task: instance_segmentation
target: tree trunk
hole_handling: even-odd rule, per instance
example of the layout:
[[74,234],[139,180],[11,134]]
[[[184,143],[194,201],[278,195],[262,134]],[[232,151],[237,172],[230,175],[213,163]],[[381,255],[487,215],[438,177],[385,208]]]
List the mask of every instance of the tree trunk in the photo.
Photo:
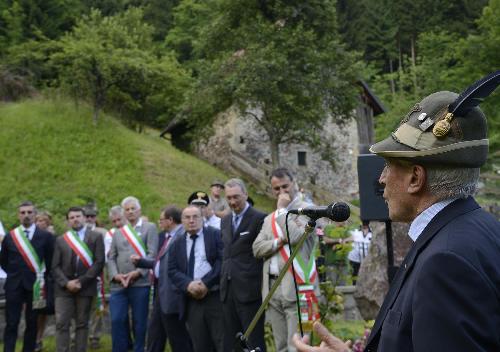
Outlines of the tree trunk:
[[97,97],[95,97],[94,105],[93,118],[93,125],[96,126],[97,126],[99,116],[100,108],[99,98]]
[[414,96],[416,100],[418,98],[417,93],[418,95],[418,84],[417,80],[416,63],[415,43],[415,39],[412,35],[411,38],[411,53],[412,71],[412,75],[414,90]]
[[393,62],[392,58],[389,58],[389,62],[390,76],[390,85],[392,96],[394,97],[396,93],[395,86],[394,78],[393,75],[394,71],[393,66]]
[[279,143],[278,139],[269,134],[270,139],[270,143],[271,157],[273,168],[277,168],[280,166],[279,147]]

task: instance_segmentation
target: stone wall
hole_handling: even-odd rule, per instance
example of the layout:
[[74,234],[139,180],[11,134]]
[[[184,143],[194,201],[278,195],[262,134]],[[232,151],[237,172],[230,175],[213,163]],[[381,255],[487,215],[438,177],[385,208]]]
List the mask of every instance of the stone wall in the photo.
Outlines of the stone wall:
[[[322,160],[321,156],[306,145],[292,144],[284,144],[280,146],[280,155],[281,165],[290,168],[296,174],[299,185],[307,190],[321,189],[331,193],[338,199],[349,200],[358,196],[357,170],[358,140],[356,121],[351,120],[342,127],[338,126],[330,121],[326,123],[322,135],[322,139],[335,158],[335,168],[328,161]],[[211,163],[231,173],[242,172],[250,175],[250,179],[261,179],[263,187],[268,187],[268,176],[272,168],[269,143],[267,135],[252,117],[242,117],[234,107],[219,115],[214,125],[214,134],[208,140],[198,144],[196,148],[197,154]],[[306,166],[298,166],[298,151],[306,153]],[[250,164],[245,170],[239,170],[242,164]]]

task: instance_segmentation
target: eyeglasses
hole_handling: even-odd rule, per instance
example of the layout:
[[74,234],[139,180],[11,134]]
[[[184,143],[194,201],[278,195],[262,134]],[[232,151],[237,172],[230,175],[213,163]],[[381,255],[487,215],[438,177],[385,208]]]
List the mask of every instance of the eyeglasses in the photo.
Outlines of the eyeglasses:
[[35,213],[32,211],[19,211],[19,213],[23,215],[28,214],[29,215]]
[[196,220],[201,218],[201,216],[197,215],[193,215],[191,216],[182,216],[182,219],[189,220],[193,219]]

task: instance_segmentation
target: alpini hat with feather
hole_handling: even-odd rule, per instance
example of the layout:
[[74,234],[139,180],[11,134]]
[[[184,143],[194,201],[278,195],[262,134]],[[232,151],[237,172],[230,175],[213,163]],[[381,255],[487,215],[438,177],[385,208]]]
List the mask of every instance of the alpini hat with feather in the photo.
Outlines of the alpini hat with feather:
[[397,129],[386,139],[371,146],[370,151],[383,157],[407,159],[419,163],[470,168],[481,167],[486,161],[488,150],[487,125],[485,116],[478,106],[484,98],[488,97],[500,83],[500,70],[476,82],[459,95],[453,92],[443,91],[431,94],[415,105],[403,119]]

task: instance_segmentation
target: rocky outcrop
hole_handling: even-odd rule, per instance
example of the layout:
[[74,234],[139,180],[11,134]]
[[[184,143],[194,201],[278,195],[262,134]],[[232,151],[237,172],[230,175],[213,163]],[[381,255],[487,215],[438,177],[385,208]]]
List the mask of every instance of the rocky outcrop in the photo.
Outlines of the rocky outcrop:
[[[372,222],[370,225],[373,233],[370,250],[368,255],[362,263],[359,273],[356,287],[356,291],[354,295],[359,311],[365,320],[374,319],[379,311],[389,287],[387,268],[387,257],[386,234],[385,224]],[[409,225],[400,223],[392,223],[393,234],[394,260],[396,266],[400,265],[409,249],[412,243],[411,239],[407,236]]]

